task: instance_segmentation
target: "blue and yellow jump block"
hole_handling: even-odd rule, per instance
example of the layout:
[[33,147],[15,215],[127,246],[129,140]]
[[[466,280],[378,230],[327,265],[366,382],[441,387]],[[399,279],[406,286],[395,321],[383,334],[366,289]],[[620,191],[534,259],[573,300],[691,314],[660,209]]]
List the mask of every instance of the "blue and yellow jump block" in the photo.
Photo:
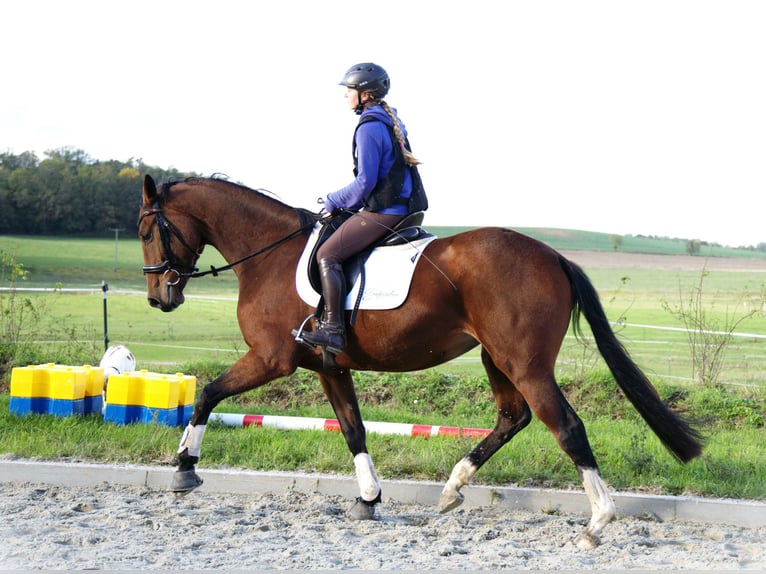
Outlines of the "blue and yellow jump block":
[[155,373],[142,370],[126,373],[114,374],[109,377],[106,393],[106,407],[104,411],[104,420],[118,424],[127,424],[135,422],[162,424],[168,426],[185,426],[191,418],[196,387],[196,377],[177,373],[173,375]]
[[60,416],[85,415],[92,413],[103,414],[103,420],[117,424],[144,423],[156,423],[168,426],[185,426],[191,417],[196,388],[196,377],[177,373],[172,375],[149,372],[145,370],[110,374],[105,386],[104,368],[85,365],[81,367],[50,364],[14,368],[12,372],[10,394],[10,412],[20,415],[35,413]]
[[101,413],[102,409],[104,378],[104,369],[87,365],[81,367],[60,365],[51,363],[47,364],[13,368],[10,389],[10,411],[17,414],[39,413],[60,416],[82,415],[93,413]]

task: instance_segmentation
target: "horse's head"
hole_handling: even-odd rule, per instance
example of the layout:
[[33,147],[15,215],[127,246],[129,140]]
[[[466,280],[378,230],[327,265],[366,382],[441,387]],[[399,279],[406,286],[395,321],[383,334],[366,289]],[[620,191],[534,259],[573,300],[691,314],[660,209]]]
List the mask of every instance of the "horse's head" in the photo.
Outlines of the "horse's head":
[[[204,245],[194,225],[194,220],[177,209],[173,209],[167,206],[169,185],[165,189],[165,193],[159,192],[151,175],[146,175],[144,180],[142,205],[139,212],[138,235],[141,240],[144,262],[143,270],[147,280],[147,297],[150,305],[165,312],[173,311],[185,301],[183,290],[192,274],[197,271],[195,264],[202,252]],[[172,222],[167,217],[171,212]]]

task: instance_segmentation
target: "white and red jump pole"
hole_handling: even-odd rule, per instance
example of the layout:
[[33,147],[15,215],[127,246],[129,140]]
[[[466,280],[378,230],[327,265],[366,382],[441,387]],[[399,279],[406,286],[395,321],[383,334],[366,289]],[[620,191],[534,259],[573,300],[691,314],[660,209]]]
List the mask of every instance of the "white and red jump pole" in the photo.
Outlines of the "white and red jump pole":
[[[271,415],[216,413],[212,413],[209,420],[222,423],[228,426],[239,427],[252,426],[274,428],[282,430],[305,430],[340,431],[340,425],[337,419],[333,419]],[[384,422],[364,421],[365,430],[371,433],[419,437],[443,436],[481,438],[492,432],[488,429],[465,428],[450,426]]]

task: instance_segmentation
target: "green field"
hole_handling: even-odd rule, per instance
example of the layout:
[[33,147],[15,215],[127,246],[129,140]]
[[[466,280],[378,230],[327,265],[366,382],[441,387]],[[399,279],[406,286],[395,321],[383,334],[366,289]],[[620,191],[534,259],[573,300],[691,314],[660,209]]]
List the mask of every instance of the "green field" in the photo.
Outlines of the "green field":
[[[245,350],[236,320],[237,281],[233,272],[192,280],[186,290],[187,304],[167,315],[149,307],[145,300],[140,244],[138,239],[121,237],[116,245],[113,239],[77,239],[0,237],[0,251],[14,254],[29,272],[26,280],[17,284],[18,288],[59,289],[54,292],[24,292],[26,296],[45,300],[46,314],[36,338],[42,341],[60,341],[75,334],[97,342],[96,347],[103,348],[104,320],[102,281],[107,284],[107,325],[109,342],[129,345],[143,367],[171,369],[188,361],[210,359],[232,361]],[[635,360],[653,376],[691,382],[692,370],[688,341],[681,322],[662,307],[664,302],[674,304],[700,281],[700,273],[643,269],[586,269],[601,296],[606,311]],[[721,372],[721,381],[735,385],[752,385],[763,388],[766,384],[766,315],[760,313],[739,324]],[[720,325],[760,304],[765,277],[753,272],[711,272],[704,280],[705,301],[712,318]],[[608,235],[589,232],[525,229],[527,233],[563,250],[581,248],[612,250]],[[598,360],[594,353],[570,337],[566,342],[558,363],[562,375],[593,366]],[[684,254],[681,240],[626,238],[620,252],[630,249],[643,252]],[[442,367],[451,372],[481,373],[477,349]],[[225,264],[223,258],[209,246],[198,263],[201,269]],[[721,255],[766,258],[766,254],[752,251],[726,249]],[[461,228],[434,228],[437,235],[448,236]],[[61,332],[66,325],[66,338]]]
[[[575,410],[582,416],[606,479],[616,488],[760,499],[766,498],[766,458],[763,454],[766,388],[766,316],[761,312],[764,277],[754,272],[710,272],[704,279],[704,299],[709,321],[723,323],[752,307],[759,311],[738,326],[729,345],[717,384],[709,388],[694,380],[689,342],[680,320],[662,307],[664,302],[675,303],[700,281],[700,273],[649,269],[587,269],[621,340],[664,397],[697,417],[709,439],[704,456],[683,467],[674,462],[616,389],[594,347],[567,336],[557,364],[557,376]],[[138,369],[195,374],[202,386],[246,352],[236,320],[237,285],[234,273],[192,280],[186,290],[187,303],[171,314],[149,308],[145,296],[139,240],[121,237],[116,252],[114,239],[28,238],[0,237],[0,252],[10,253],[29,273],[13,296],[43,311],[30,336],[42,351],[36,362],[59,361],[73,351],[81,362],[98,363],[104,348],[104,282],[108,284],[106,303],[109,343],[127,345],[136,356]],[[363,418],[370,420],[488,428],[494,424],[494,406],[476,350],[435,369],[411,375],[355,373]],[[141,425],[119,426],[103,424],[97,417],[12,416],[7,412],[9,371],[5,375],[0,394],[0,454],[38,458],[171,464],[180,429]],[[202,466],[348,473],[353,470],[345,445],[338,435],[309,431],[287,433],[270,429],[236,429],[212,425],[206,434]],[[480,470],[475,483],[565,487],[578,484],[575,470],[542,424],[536,421]],[[382,476],[444,481],[454,464],[476,443],[471,439],[425,439],[371,435],[368,443]],[[216,411],[322,417],[334,416],[313,374],[302,372],[222,403]],[[573,232],[557,235],[545,230],[525,230],[560,249],[611,249],[607,236]],[[226,263],[209,247],[199,262],[200,268]],[[679,248],[677,240],[653,240],[656,254]],[[736,252],[723,255],[758,256],[754,251]],[[456,229],[439,229],[438,235],[448,235]]]

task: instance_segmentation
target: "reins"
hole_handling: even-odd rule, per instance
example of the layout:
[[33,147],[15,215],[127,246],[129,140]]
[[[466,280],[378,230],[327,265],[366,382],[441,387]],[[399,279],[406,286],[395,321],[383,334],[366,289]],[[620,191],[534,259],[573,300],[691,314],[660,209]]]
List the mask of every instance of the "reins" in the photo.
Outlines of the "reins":
[[[212,266],[207,270],[201,272],[195,264],[189,265],[178,260],[173,253],[171,245],[171,234],[177,238],[184,247],[195,255],[194,264],[202,254],[190,246],[179,231],[167,220],[157,200],[150,210],[145,211],[139,218],[139,224],[144,218],[152,215],[156,216],[158,229],[163,250],[164,261],[159,264],[143,266],[143,274],[164,274],[173,273],[177,276],[174,281],[168,281],[168,286],[176,285],[183,278],[198,278],[210,275],[216,277],[222,272],[227,271],[244,262],[271,250],[301,234],[313,228],[323,217],[303,209],[296,209],[302,224],[287,235],[262,248],[226,265],[219,267]],[[457,292],[457,288],[447,275],[417,247],[395,229],[383,225],[375,220],[376,225],[381,225],[390,232],[399,236],[406,242],[419,251],[422,257],[446,279],[453,289]],[[180,272],[178,268],[189,270]]]
[[313,223],[310,225],[306,224],[296,229],[286,236],[261,249],[224,266],[216,268],[215,266],[211,265],[209,270],[203,271],[197,271],[184,276],[195,278],[211,275],[215,277],[221,272],[229,270],[241,263],[277,247],[281,244],[292,239],[314,225]]
[[[278,240],[254,252],[224,266],[218,267],[211,265],[209,270],[201,271],[193,264],[189,265],[178,260],[173,253],[170,242],[171,234],[177,238],[185,248],[195,254],[195,260],[200,257],[201,253],[191,248],[178,230],[166,219],[157,201],[151,209],[144,212],[139,219],[139,223],[146,217],[153,215],[157,217],[157,225],[163,250],[164,261],[159,264],[143,266],[143,274],[166,274],[171,272],[176,274],[177,278],[171,285],[177,284],[183,278],[197,278],[209,275],[216,277],[220,273],[231,269],[237,265],[277,247],[312,228],[318,219],[304,216],[301,218],[304,222],[301,226]],[[180,271],[176,268],[184,268],[189,271]]]

